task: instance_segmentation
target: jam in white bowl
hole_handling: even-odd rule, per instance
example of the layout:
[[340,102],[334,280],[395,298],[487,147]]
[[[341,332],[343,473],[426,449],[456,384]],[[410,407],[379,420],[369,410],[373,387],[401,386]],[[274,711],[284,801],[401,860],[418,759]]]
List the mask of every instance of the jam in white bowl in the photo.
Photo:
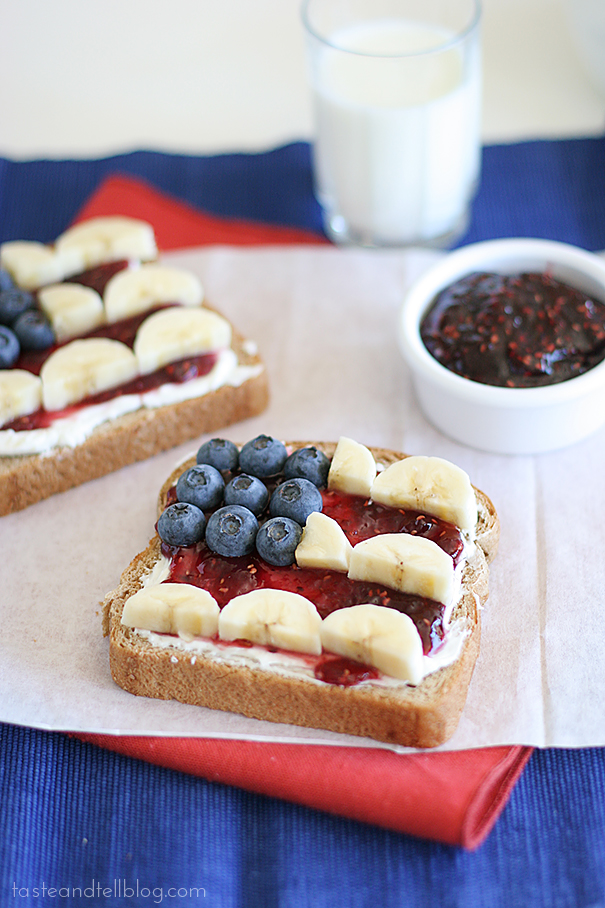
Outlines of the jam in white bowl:
[[[426,417],[442,432],[460,442],[485,451],[510,454],[532,454],[553,450],[578,442],[605,424],[605,319],[605,261],[593,254],[568,244],[536,239],[501,239],[470,245],[446,255],[419,278],[407,292],[400,315],[399,330],[400,347],[411,372],[417,398]],[[444,338],[425,341],[438,320],[429,316],[441,293],[457,285],[461,291],[457,301],[460,323],[446,325]],[[527,293],[530,286],[537,301],[527,323],[523,321],[523,307],[514,310],[514,283]],[[465,296],[471,275],[484,275],[477,283],[484,293],[480,300]],[[468,356],[464,359],[454,345],[447,347],[453,333]],[[502,355],[499,364],[492,355],[496,350],[512,352],[512,359]],[[543,278],[545,299],[535,289]],[[504,293],[511,293],[511,307],[502,302]],[[479,323],[473,324],[471,312],[477,311]],[[469,337],[477,342],[474,349],[465,342]],[[546,323],[552,333],[542,335]],[[580,291],[580,303],[576,302],[576,291]]]

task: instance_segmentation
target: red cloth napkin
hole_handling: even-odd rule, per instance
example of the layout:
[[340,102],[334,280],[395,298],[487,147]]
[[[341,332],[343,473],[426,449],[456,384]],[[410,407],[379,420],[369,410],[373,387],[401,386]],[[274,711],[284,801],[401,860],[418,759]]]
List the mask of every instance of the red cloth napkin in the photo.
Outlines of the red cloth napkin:
[[[78,738],[121,754],[225,784],[276,797],[382,827],[470,849],[476,848],[490,832],[532,752],[531,748],[515,746],[446,753],[422,753],[403,755],[380,749],[228,740],[79,734]],[[142,218],[153,225],[160,250],[215,244],[246,245],[325,242],[322,238],[305,231],[225,219],[203,213],[165,195],[137,179],[116,175],[105,180],[79,213],[77,220],[95,216],[119,214]]]
[[75,221],[97,216],[120,215],[133,217],[148,221],[154,228],[158,246],[161,251],[219,244],[236,245],[251,245],[328,243],[322,236],[299,229],[223,218],[200,211],[157,190],[142,180],[120,175],[108,177],[88,200],[78,214]]

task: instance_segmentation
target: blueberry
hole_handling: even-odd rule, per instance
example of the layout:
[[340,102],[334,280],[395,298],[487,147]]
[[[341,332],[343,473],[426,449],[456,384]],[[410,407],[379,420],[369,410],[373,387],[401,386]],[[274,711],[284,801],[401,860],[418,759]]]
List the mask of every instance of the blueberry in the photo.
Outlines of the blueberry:
[[52,346],[56,339],[49,321],[42,311],[38,309],[28,309],[17,318],[13,325],[13,329],[19,340],[22,350],[44,350]]
[[250,554],[254,550],[256,537],[258,530],[258,522],[256,517],[249,509],[239,505],[232,505],[221,508],[213,513],[209,518],[206,530],[206,542],[209,548],[215,553],[225,557],[236,557]]
[[243,446],[239,456],[239,466],[243,472],[262,478],[275,475],[281,472],[288,455],[285,445],[281,442],[267,435],[260,435]]
[[229,505],[236,504],[241,505],[249,509],[257,516],[261,515],[266,508],[269,501],[269,493],[263,482],[257,477],[242,473],[233,478],[226,486],[224,496],[225,504]]
[[295,551],[303,533],[302,527],[295,521],[286,517],[273,517],[260,527],[256,539],[256,548],[258,553],[265,562],[275,566],[286,566],[292,564],[295,560]]
[[14,282],[10,274],[7,270],[0,268],[0,292],[14,288]]
[[18,358],[20,353],[20,346],[18,338],[12,330],[6,326],[0,325],[0,369],[10,369],[14,364]]
[[222,475],[216,468],[207,464],[198,464],[184,472],[179,478],[176,485],[177,500],[190,503],[203,510],[208,510],[216,507],[222,502],[225,485]]
[[0,323],[7,325],[12,325],[17,318],[26,310],[35,307],[35,300],[33,295],[27,291],[16,288],[0,291]]
[[304,526],[310,513],[322,510],[323,504],[321,493],[313,483],[303,478],[294,478],[285,481],[276,488],[270,500],[270,515],[288,517]]
[[159,518],[157,525],[157,532],[161,539],[170,546],[190,546],[204,538],[205,517],[202,511],[194,505],[186,502],[176,502],[166,508]]
[[235,471],[238,465],[239,453],[238,447],[232,442],[224,439],[214,438],[202,445],[198,450],[196,459],[198,464],[204,463],[212,466],[221,471]]
[[284,467],[284,475],[286,479],[295,478],[305,478],[318,487],[325,487],[330,467],[330,461],[326,455],[313,446],[309,446],[295,451],[288,458]]

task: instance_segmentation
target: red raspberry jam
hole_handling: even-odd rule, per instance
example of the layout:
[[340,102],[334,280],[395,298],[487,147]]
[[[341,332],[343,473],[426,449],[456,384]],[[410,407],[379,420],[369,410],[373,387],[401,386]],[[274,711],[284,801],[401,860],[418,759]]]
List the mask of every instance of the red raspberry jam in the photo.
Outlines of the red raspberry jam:
[[66,283],[77,283],[88,287],[96,291],[102,296],[106,286],[110,279],[120,271],[126,269],[129,264],[127,260],[120,260],[112,262],[103,263],[66,279]]
[[605,304],[572,287],[557,280],[547,273],[526,273],[511,275],[472,273],[442,291],[436,298],[421,324],[421,337],[426,347],[436,360],[451,371],[476,382],[512,388],[536,387],[562,382],[588,371],[605,358]]
[[452,557],[456,566],[463,551],[463,540],[457,527],[438,518],[422,514],[419,511],[388,507],[358,496],[347,495],[341,492],[322,490],[323,511],[340,525],[352,545],[378,534],[407,532],[412,535],[424,536],[437,544]]
[[378,671],[372,667],[354,661],[345,657],[323,654],[318,660],[314,670],[315,677],[323,682],[345,686],[352,686],[363,681],[375,679],[379,677]]

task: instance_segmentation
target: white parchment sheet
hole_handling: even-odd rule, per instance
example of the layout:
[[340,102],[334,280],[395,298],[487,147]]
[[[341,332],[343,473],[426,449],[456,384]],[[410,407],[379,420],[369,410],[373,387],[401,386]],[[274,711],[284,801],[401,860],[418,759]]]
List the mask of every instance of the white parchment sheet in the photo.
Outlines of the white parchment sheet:
[[[272,401],[266,414],[218,433],[242,443],[262,432],[286,439],[333,440],[345,434],[363,443],[448,458],[462,467],[496,504],[502,524],[500,551],[491,569],[491,596],[483,615],[482,648],[463,716],[456,734],[443,750],[507,744],[574,747],[605,744],[605,431],[573,447],[542,456],[493,456],[454,443],[434,429],[419,412],[397,344],[396,325],[403,289],[437,254],[422,252],[381,252],[312,247],[247,249],[218,248],[172,253],[164,259],[198,272],[204,283],[208,300],[228,315],[242,332],[257,340],[272,382]],[[267,723],[180,704],[133,697],[113,684],[108,667],[108,644],[101,634],[100,601],[117,583],[123,569],[153,534],[157,493],[176,462],[199,446],[195,442],[0,519],[1,572],[0,577],[0,721],[48,729],[137,734],[246,738],[384,747],[363,739]]]

